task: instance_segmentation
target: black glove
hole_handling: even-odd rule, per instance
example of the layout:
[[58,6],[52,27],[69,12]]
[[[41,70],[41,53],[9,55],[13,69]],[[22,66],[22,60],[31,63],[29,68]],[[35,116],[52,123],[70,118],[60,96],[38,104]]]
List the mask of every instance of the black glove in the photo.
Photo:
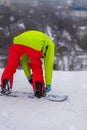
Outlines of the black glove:
[[30,84],[32,84],[33,80],[32,77],[29,77],[27,78]]

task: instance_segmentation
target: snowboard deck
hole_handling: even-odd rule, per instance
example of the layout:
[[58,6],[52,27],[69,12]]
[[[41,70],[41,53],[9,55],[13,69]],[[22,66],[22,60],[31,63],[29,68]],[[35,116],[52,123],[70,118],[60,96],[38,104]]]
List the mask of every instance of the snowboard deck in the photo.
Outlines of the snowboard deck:
[[[35,98],[37,97],[35,97],[33,92],[24,92],[16,91],[12,91],[11,94],[7,95],[3,94],[0,92],[0,96],[14,97],[18,97],[27,98],[33,98],[31,99]],[[60,96],[52,94],[46,94],[46,96],[39,99],[45,99],[49,101],[58,102],[66,101],[68,97],[69,96]]]

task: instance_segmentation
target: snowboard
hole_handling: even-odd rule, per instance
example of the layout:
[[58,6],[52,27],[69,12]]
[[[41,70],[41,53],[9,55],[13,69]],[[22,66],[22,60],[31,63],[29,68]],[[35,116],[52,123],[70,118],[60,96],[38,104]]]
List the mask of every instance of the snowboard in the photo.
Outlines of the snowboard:
[[[3,94],[0,92],[0,96],[7,96],[7,97],[22,97],[22,98],[32,98],[33,99],[37,98],[35,97],[33,92],[20,92],[20,91],[12,91],[11,94],[8,95]],[[40,99],[44,99],[49,101],[53,101],[53,102],[63,102],[63,101],[66,101],[68,97],[68,96],[58,96],[58,95],[54,95],[54,94],[46,94],[46,96],[41,98]],[[38,99],[39,99],[39,98]]]

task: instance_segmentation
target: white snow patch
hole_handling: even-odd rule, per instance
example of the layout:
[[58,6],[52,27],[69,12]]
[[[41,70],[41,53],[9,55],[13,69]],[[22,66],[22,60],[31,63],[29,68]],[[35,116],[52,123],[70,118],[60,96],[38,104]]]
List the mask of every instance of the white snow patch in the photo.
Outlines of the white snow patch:
[[[54,130],[86,130],[87,128],[87,71],[70,72],[68,71],[62,72],[64,71],[54,71],[53,74],[52,86],[52,90],[50,93],[58,95],[68,95],[68,97],[69,97],[67,101],[58,103],[54,102],[47,101],[43,99],[33,99],[9,97],[0,97],[0,130]],[[31,92],[32,91],[32,87],[31,86],[28,82],[22,70],[17,70],[16,74],[14,76],[13,92],[14,90],[23,91],[27,91]],[[4,70],[0,69],[0,77],[1,75],[3,71]]]

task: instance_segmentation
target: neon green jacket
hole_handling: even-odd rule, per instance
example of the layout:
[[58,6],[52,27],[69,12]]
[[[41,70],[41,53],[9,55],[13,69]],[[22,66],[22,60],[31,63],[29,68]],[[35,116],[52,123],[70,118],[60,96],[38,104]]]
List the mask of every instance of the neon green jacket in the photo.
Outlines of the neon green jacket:
[[[32,31],[27,31],[15,37],[14,36],[13,43],[15,44],[19,44],[27,46],[32,48],[33,49],[39,50],[43,50],[43,54],[42,56],[44,59],[44,67],[45,79],[46,85],[51,85],[52,79],[52,75],[54,60],[54,51],[55,45],[49,37],[45,34],[39,31],[31,30]],[[30,77],[31,75],[31,71],[28,65],[29,61],[28,57],[24,54],[21,59],[21,63],[25,73],[26,77]]]

